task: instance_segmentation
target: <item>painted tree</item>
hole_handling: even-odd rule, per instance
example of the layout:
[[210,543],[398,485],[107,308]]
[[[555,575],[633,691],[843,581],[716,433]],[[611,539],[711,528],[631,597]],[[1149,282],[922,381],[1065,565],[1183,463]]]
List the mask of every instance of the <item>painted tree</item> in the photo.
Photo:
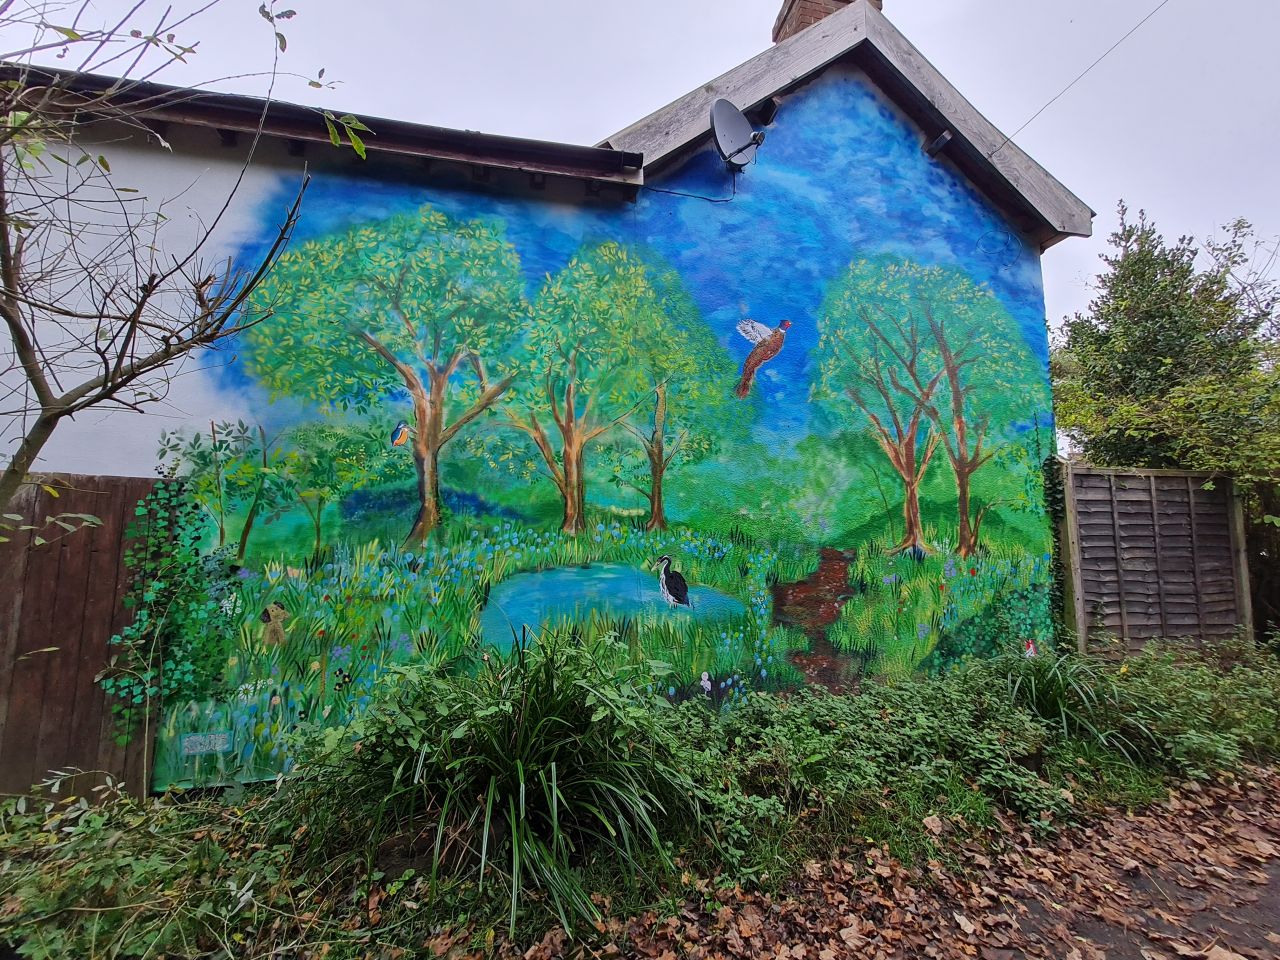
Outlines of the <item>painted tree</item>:
[[285,455],[277,441],[269,439],[262,425],[252,426],[242,421],[209,424],[209,434],[172,432],[162,433],[159,454],[173,472],[186,478],[194,498],[216,524],[219,549],[226,545],[228,520],[243,511],[236,549],[236,562],[243,562],[255,525],[260,519],[268,523],[280,517],[292,503],[293,495],[285,470]]
[[297,500],[311,520],[314,534],[313,556],[319,557],[322,551],[324,519],[327,507],[354,491],[379,478],[386,464],[390,451],[381,432],[374,427],[359,428],[343,424],[322,421],[303,424],[290,431],[284,439],[289,449],[284,472],[293,485]]
[[428,206],[416,212],[356,226],[347,232],[308,242],[285,256],[254,296],[273,316],[246,332],[247,368],[276,395],[293,395],[331,411],[369,412],[385,402],[397,407],[407,395],[411,453],[417,477],[417,511],[408,540],[424,541],[442,520],[438,464],[442,449],[472,422],[495,406],[515,382],[507,358],[526,314],[518,257],[498,224],[483,220],[459,221]]
[[619,424],[639,445],[616,445],[615,480],[643,496],[649,508],[646,530],[667,529],[664,484],[668,471],[678,464],[692,464],[712,453],[726,429],[729,410],[736,411],[727,388],[738,374],[729,352],[720,345],[675,272],[647,266],[637,311],[639,346],[635,359],[652,394]]
[[505,425],[522,433],[536,448],[545,472],[555,485],[563,504],[562,531],[573,534],[581,532],[585,519],[587,452],[654,395],[654,386],[639,358],[653,346],[650,328],[665,321],[642,264],[620,245],[612,242],[582,249],[555,277],[549,277],[532,305],[524,337],[520,385],[505,406]]
[[[908,527],[903,546],[920,549],[910,538],[919,538],[918,489],[934,450],[941,446],[954,473],[957,497],[957,553],[971,556],[979,544],[983,521],[993,504],[973,505],[973,480],[1020,424],[1029,423],[1049,409],[1045,366],[1027,347],[1016,322],[991,291],[959,270],[885,259],[853,264],[829,299],[820,351],[827,350],[818,387],[828,396],[841,389],[877,432],[882,446],[916,503],[904,506]],[[911,512],[916,514],[916,530],[911,529]]]
[[[820,336],[817,354],[822,357],[813,394],[844,421],[869,423],[878,443],[904,485],[903,536],[895,550],[922,556],[932,549],[925,541],[918,492],[941,439],[927,412],[942,381],[943,371],[933,371],[923,313],[914,307],[910,274],[891,261],[854,262],[828,293],[819,322]],[[918,389],[907,389],[902,379],[910,380],[913,370],[922,374]]]

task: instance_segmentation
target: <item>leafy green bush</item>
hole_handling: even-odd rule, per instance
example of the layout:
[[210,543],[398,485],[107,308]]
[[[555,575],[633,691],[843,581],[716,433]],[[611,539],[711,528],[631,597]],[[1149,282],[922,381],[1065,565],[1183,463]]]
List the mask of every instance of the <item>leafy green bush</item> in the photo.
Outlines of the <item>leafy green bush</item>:
[[1198,650],[1152,644],[1146,651],[1115,664],[1073,654],[1025,656],[1008,654],[971,664],[966,671],[973,681],[1006,684],[1011,701],[1057,727],[1064,739],[1085,739],[1122,755],[1131,762],[1159,766],[1176,775],[1204,779],[1217,770],[1237,768],[1243,760],[1268,761],[1280,756],[1280,662],[1262,646],[1229,644]]
[[1280,758],[1280,662],[1253,646],[1198,652],[1163,647],[1115,664],[1072,656],[1008,657],[843,696],[803,691],[787,699],[754,692],[720,713],[693,699],[675,707],[647,692],[663,668],[624,666],[629,652],[616,644],[584,645],[573,632],[552,632],[512,657],[404,669],[382,686],[364,718],[344,728],[299,733],[301,766],[278,784],[227,797],[136,801],[112,791],[100,802],[22,799],[0,806],[0,874],[6,882],[0,936],[29,957],[293,955],[328,947],[330,958],[363,957],[371,940],[413,951],[443,925],[484,928],[499,917],[532,937],[551,921],[581,926],[606,901],[623,910],[644,908],[676,881],[672,861],[702,877],[764,885],[784,880],[812,857],[869,840],[906,859],[946,858],[949,837],[980,832],[1004,809],[1043,831],[1111,804],[1141,805],[1163,797],[1168,775],[1204,777],[1225,766]]
[[1150,733],[1159,760],[1178,774],[1206,780],[1215,770],[1238,767],[1242,761],[1268,762],[1280,757],[1280,661],[1263,647],[1243,643],[1198,651],[1155,645],[1142,655],[1127,660],[1115,674],[1115,685],[1127,706],[1129,722]]
[[1099,661],[1072,653],[1046,652],[1029,657],[1021,652],[1007,652],[968,665],[966,673],[968,681],[984,686],[1003,685],[1010,702],[1055,727],[1064,739],[1088,739],[1103,748],[1117,751],[1133,761],[1150,752],[1152,738],[1134,706],[1116,685],[1111,672]]
[[231,862],[223,846],[234,832],[233,819],[216,801],[188,804],[133,799],[111,784],[90,800],[58,796],[9,799],[0,810],[0,865],[5,881],[5,909],[0,912],[0,944],[11,943],[21,956],[43,960],[83,957],[197,956],[219,936],[242,941],[249,924],[265,922],[266,914],[249,907],[234,891],[251,889],[266,854],[259,852]]
[[123,603],[133,611],[134,620],[110,641],[115,652],[100,682],[112,699],[122,738],[128,738],[139,716],[151,706],[206,698],[221,685],[235,630],[231,610],[235,595],[225,554],[201,550],[206,526],[200,509],[189,495],[185,481],[163,479],[137,506],[127,533],[131,543],[124,556],[133,581]]
[[697,750],[694,760],[706,780],[720,785],[707,802],[720,845],[715,854],[737,879],[787,871],[788,863],[821,849],[870,835],[890,843],[898,854],[911,855],[924,849],[922,818],[932,813],[956,813],[977,825],[988,820],[992,805],[1046,824],[1067,814],[1067,798],[1035,773],[1050,733],[1032,714],[1011,707],[1000,686],[985,689],[956,674],[933,680],[916,679],[886,686],[867,686],[857,695],[834,696],[806,691],[787,699],[755,694],[745,706],[717,718],[689,704],[663,722],[679,730],[673,736]]
[[667,820],[685,831],[699,819],[699,793],[673,742],[658,729],[658,712],[668,708],[664,700],[645,691],[654,684],[655,665],[608,670],[602,665],[625,660],[625,648],[577,645],[572,634],[543,634],[537,644],[518,645],[511,660],[485,657],[471,675],[436,668],[406,667],[392,670],[387,695],[345,731],[325,730],[302,763],[303,773],[293,789],[312,823],[321,816],[329,848],[365,847],[372,862],[396,847],[429,876],[434,890],[442,883],[474,882],[479,893],[489,884],[506,888],[512,928],[520,909],[545,896],[563,926],[597,919],[598,911],[581,881],[581,868],[602,857],[614,862],[621,876],[637,877],[646,862],[670,863],[659,825]]

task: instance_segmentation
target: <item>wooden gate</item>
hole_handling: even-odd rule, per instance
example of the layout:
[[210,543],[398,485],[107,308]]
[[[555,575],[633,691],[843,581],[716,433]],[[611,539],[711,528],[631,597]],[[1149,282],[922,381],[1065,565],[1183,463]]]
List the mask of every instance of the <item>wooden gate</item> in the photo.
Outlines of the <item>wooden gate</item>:
[[1067,614],[1078,635],[1081,651],[1104,636],[1122,639],[1129,650],[1137,650],[1153,638],[1189,638],[1201,641],[1221,640],[1242,631],[1252,634],[1247,562],[1241,507],[1230,480],[1205,474],[1179,471],[1095,468],[1069,462],[1064,465],[1065,511],[1065,545],[1068,553]]
[[[126,532],[139,502],[154,486],[155,479],[64,475],[39,478],[58,492],[56,498],[38,485],[26,486],[5,512],[19,515],[41,529],[8,534],[10,542],[0,544],[0,793],[22,792],[54,770],[70,767],[110,772],[137,794],[145,793],[151,736],[136,736],[125,748],[116,744],[115,729],[103,691],[94,679],[109,661],[109,641],[132,617],[121,604],[129,580],[123,559]],[[67,513],[89,514],[101,519],[101,526],[69,532],[44,522],[47,517]],[[82,793],[90,784],[77,783],[74,790]]]

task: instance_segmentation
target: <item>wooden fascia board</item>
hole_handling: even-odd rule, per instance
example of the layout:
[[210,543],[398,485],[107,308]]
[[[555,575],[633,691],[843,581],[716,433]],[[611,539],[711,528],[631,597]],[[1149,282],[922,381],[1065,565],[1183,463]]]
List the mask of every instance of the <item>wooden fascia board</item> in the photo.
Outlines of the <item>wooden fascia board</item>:
[[[644,182],[643,166],[625,167],[616,171],[608,171],[522,155],[519,150],[494,144],[483,136],[475,136],[473,146],[437,144],[425,144],[408,135],[397,129],[401,125],[370,120],[375,132],[364,141],[369,154],[383,154],[425,158],[501,169],[637,187]],[[252,134],[258,129],[257,118],[237,113],[203,109],[188,109],[178,106],[162,106],[148,109],[140,115],[145,119]],[[264,136],[330,145],[327,132],[311,118],[299,119],[289,116],[273,115],[262,131]]]
[[1060,235],[1091,236],[1094,211],[1005,136],[953,87],[933,65],[879,12],[864,1],[857,5],[865,8],[865,26],[868,41],[885,61],[897,72],[949,122],[954,133],[962,137],[977,153],[1004,180]]
[[600,145],[644,153],[646,170],[651,173],[676,163],[679,155],[703,143],[709,132],[710,104],[723,96],[745,111],[800,83],[850,53],[889,97],[927,130],[951,130],[956,139],[944,151],[978,187],[1010,214],[1019,228],[1036,238],[1043,249],[1069,236],[1091,236],[1094,212],[1007,138],[967,101],[882,13],[865,0],[859,0],[604,140]]
[[[67,110],[82,110],[86,117],[107,123],[124,118],[250,134],[260,132],[266,137],[329,145],[329,136],[322,122],[320,109],[279,101],[267,103],[257,98],[63,70],[0,62],[0,80],[35,88],[55,88],[70,98],[63,104]],[[644,182],[642,154],[465,131],[364,116],[374,132],[364,139],[369,155],[384,154],[440,160],[557,177],[621,185],[635,190]]]

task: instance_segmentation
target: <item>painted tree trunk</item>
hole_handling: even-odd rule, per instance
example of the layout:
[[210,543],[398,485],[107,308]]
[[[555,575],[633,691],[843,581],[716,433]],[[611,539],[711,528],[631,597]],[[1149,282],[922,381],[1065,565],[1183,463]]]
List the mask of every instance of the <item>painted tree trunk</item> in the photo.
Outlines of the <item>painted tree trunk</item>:
[[913,420],[909,430],[898,440],[893,440],[886,430],[882,432],[879,440],[891,463],[904,485],[903,517],[904,523],[903,537],[892,553],[908,553],[917,559],[921,559],[934,550],[925,542],[919,502],[919,490],[937,445],[936,439],[928,441],[922,454],[917,460],[918,421]]
[[665,457],[665,439],[667,391],[665,382],[658,384],[655,390],[654,429],[649,442],[645,444],[650,466],[650,490],[649,494],[650,514],[645,529],[650,531],[667,529],[667,525],[663,495],[663,482],[667,465]]
[[583,475],[583,462],[582,449],[578,441],[566,437],[562,453],[563,471],[563,484],[561,490],[563,505],[563,517],[561,531],[571,535],[577,535],[584,528],[585,482]]
[[970,483],[972,471],[966,464],[955,464],[958,502],[958,525],[957,552],[962,557],[969,558],[977,549],[977,531],[971,521],[970,502]]
[[418,479],[417,496],[419,507],[415,521],[406,542],[413,543],[424,543],[440,524],[442,516],[440,500],[438,468],[438,450],[429,446],[419,449],[415,446],[413,456]]
[[221,464],[217,452],[217,430],[216,423],[210,420],[210,428],[211,446],[213,453],[214,474],[217,493],[217,516],[218,538],[217,546],[220,550],[226,545],[226,515],[224,491],[224,483],[222,475]]
[[248,510],[238,543],[236,558],[237,564],[243,564],[253,526],[260,511],[262,488],[261,480]]
[[417,492],[418,512],[406,543],[424,543],[439,525],[442,517],[438,472],[440,437],[440,402],[434,402],[438,389],[443,401],[443,390],[433,383],[430,397],[420,386],[412,392],[415,424],[412,453],[417,477]]
[[914,478],[904,478],[904,503],[903,507],[904,527],[904,536],[894,551],[900,553],[908,552],[919,559],[931,551],[925,543],[919,501],[919,493],[920,479]]
[[318,496],[314,511],[311,515],[313,520],[314,536],[313,559],[317,560],[320,558],[322,550],[322,537],[323,515],[326,504],[326,500]]
[[260,477],[244,523],[238,545],[236,560],[237,564],[243,564],[252,530],[261,509],[262,498],[265,486],[265,472],[268,468],[268,455],[267,442],[264,428],[260,425],[258,429],[260,438],[262,466],[263,473]]
[[650,513],[645,529],[649,531],[661,531],[667,529],[663,489],[665,469],[660,458],[656,462],[651,459],[651,486],[649,498],[650,506]]

